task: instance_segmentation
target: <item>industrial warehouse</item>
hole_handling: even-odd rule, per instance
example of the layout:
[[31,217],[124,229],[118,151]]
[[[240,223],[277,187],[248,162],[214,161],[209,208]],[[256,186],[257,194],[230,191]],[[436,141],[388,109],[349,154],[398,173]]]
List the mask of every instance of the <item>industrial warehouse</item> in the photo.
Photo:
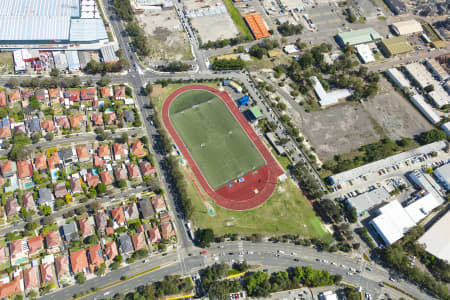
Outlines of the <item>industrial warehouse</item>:
[[54,48],[84,48],[97,49],[109,41],[105,26],[95,0],[43,0],[39,1],[27,0],[2,0],[0,3],[0,36],[0,48],[6,49],[29,48],[51,49]]

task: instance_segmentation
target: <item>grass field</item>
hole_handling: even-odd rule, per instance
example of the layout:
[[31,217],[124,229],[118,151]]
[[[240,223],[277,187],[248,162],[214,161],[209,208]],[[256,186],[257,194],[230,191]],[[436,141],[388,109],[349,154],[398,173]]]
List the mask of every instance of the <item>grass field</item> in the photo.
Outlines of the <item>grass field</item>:
[[170,104],[169,115],[172,124],[188,149],[200,170],[212,188],[216,189],[233,180],[265,165],[264,159],[221,99],[210,92],[197,90],[183,92]]
[[13,72],[14,70],[14,64],[12,54],[12,52],[7,51],[9,52],[0,52],[0,69],[1,73],[6,73]]
[[239,11],[234,5],[232,1],[233,0],[224,0],[224,3],[233,21],[236,25],[241,35],[246,36],[251,40],[254,40],[253,36],[244,20]]

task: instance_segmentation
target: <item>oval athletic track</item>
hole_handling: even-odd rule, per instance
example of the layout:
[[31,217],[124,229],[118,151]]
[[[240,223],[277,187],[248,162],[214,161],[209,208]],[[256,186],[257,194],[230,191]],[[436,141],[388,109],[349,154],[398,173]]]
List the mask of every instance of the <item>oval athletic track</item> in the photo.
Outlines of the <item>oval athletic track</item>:
[[[162,117],[164,125],[169,132],[174,141],[191,168],[202,188],[219,206],[233,210],[245,210],[257,207],[265,202],[272,194],[277,184],[277,178],[284,173],[284,172],[267,148],[254,131],[243,115],[239,110],[227,92],[223,92],[211,87],[200,85],[190,85],[178,89],[171,93],[164,103],[162,109]],[[170,122],[169,113],[169,109],[172,102],[179,94],[190,90],[202,90],[210,92],[222,99],[230,111],[264,158],[266,164],[262,167],[243,176],[244,182],[233,181],[230,188],[228,184],[216,190],[211,188],[178,134]]]

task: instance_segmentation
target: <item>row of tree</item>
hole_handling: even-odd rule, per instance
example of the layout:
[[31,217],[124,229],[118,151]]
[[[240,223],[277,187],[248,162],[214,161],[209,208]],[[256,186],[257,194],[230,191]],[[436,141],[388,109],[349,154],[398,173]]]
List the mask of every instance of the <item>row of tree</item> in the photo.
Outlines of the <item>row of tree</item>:
[[302,190],[310,200],[322,198],[323,192],[318,184],[314,178],[306,168],[303,163],[300,162],[293,166],[291,170],[292,175],[296,178]]
[[139,55],[144,56],[148,56],[150,53],[150,49],[149,42],[144,30],[140,27],[138,23],[134,20],[134,21],[128,23],[126,27],[126,30],[129,36],[133,37],[132,42],[132,43],[138,54]]
[[286,36],[290,36],[298,34],[301,34],[303,30],[303,26],[300,24],[296,25],[288,23],[290,22],[286,22],[281,24],[277,27],[277,29],[281,35]]
[[261,59],[265,56],[267,56],[269,51],[280,46],[277,40],[267,39],[266,39],[262,41],[262,42],[252,46],[249,50],[249,54],[254,57]]
[[215,59],[212,65],[212,69],[215,70],[241,70],[245,67],[245,63],[242,59],[238,58],[236,59]]
[[201,43],[200,41],[200,48],[204,49],[217,48],[222,48],[228,46],[233,46],[249,41],[249,39],[247,36],[239,35],[238,36],[234,38],[218,40],[214,41],[209,41],[206,43]]

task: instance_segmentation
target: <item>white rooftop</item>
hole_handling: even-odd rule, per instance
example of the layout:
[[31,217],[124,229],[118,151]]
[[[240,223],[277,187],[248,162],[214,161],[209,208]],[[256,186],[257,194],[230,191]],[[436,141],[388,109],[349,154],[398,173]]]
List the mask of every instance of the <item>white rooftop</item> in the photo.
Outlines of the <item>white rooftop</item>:
[[[445,178],[449,183],[450,181],[450,164],[447,163],[437,168],[436,168],[434,172],[437,172],[440,176],[441,178]],[[448,124],[447,122],[446,124]]]
[[444,130],[447,135],[450,136],[450,121],[448,122],[447,122],[442,125],[441,124],[441,129]]
[[430,122],[434,124],[438,123],[441,119],[441,118],[436,112],[430,104],[429,104],[425,101],[423,96],[418,94],[416,94],[410,97],[410,101],[419,109]]
[[352,197],[347,200],[349,204],[355,208],[358,215],[379,204],[389,199],[391,196],[387,190],[383,187],[364,193],[359,195],[355,197]]
[[405,209],[407,213],[415,223],[417,223],[428,215],[434,208],[438,207],[441,203],[439,200],[434,197],[432,193],[429,193],[422,197],[405,207]]
[[413,63],[406,65],[405,68],[410,75],[414,79],[416,80],[421,88],[424,88],[434,83],[435,83],[435,81],[432,76],[430,72],[427,70],[425,66],[419,63]]
[[437,84],[434,85],[434,90],[428,93],[429,97],[434,101],[439,108],[445,105],[450,103],[450,97],[449,95],[444,89],[441,85]]
[[395,32],[400,35],[404,35],[421,32],[423,31],[421,24],[417,21],[413,19],[410,20],[393,23],[392,26],[393,27]]
[[425,249],[430,253],[441,259],[446,260],[450,263],[450,212],[448,212],[442,217],[423,235],[418,240],[419,244],[425,244]]
[[368,63],[376,61],[375,60],[375,59],[372,52],[370,48],[367,44],[361,44],[355,46],[357,50],[359,55],[364,63]]
[[386,71],[387,74],[400,88],[409,87],[407,88],[411,87],[409,80],[407,80],[405,76],[402,72],[395,68],[391,68]]
[[290,45],[286,45],[283,49],[287,54],[290,54],[299,52],[299,51],[298,47],[294,44],[288,44]]
[[316,76],[312,76],[311,78],[313,82],[313,87],[319,99],[319,102],[321,106],[325,106],[333,104],[336,104],[340,99],[344,99],[351,95],[353,95],[352,94],[351,90],[347,89],[339,89],[328,92],[326,91],[325,90],[319,80]]

